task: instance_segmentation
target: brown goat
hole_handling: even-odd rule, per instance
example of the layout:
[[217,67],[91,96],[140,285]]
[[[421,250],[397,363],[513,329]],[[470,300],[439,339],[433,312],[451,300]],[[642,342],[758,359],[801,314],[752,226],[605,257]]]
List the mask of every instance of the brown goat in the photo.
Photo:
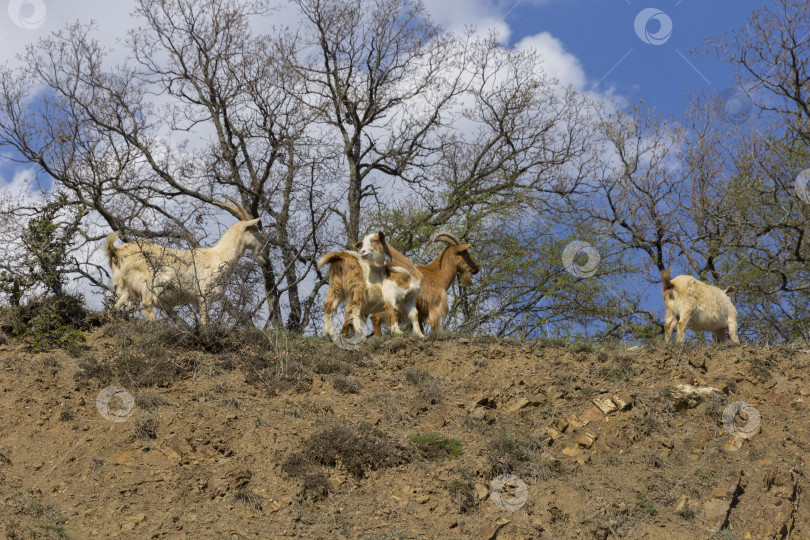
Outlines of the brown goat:
[[[438,332],[449,310],[447,291],[458,273],[462,286],[472,286],[472,275],[479,273],[480,267],[469,252],[470,244],[462,244],[456,236],[447,232],[439,232],[425,247],[439,241],[449,245],[434,260],[425,265],[420,265],[408,270],[413,274],[419,273],[422,277],[422,286],[416,298],[416,304],[420,325],[424,332],[427,323],[433,332]],[[393,264],[406,268],[414,263],[388,244]],[[391,321],[385,318],[385,314],[372,314],[371,318],[375,335],[381,336],[381,323]],[[348,332],[348,325],[344,323],[343,332]]]

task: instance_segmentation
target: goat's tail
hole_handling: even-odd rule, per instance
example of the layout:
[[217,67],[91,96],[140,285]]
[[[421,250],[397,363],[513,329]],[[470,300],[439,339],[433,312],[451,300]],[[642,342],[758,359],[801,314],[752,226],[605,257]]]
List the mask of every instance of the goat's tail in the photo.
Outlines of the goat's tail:
[[670,290],[674,288],[674,286],[670,278],[672,271],[670,267],[666,269],[661,271],[662,285],[662,292],[665,293]]
[[116,248],[114,246],[115,239],[120,235],[120,231],[115,231],[107,236],[104,249],[108,257],[110,266],[117,266],[119,262],[119,257],[118,257]]
[[324,266],[328,264],[342,263],[345,256],[344,252],[333,252],[322,256],[317,262],[317,269],[320,269]]

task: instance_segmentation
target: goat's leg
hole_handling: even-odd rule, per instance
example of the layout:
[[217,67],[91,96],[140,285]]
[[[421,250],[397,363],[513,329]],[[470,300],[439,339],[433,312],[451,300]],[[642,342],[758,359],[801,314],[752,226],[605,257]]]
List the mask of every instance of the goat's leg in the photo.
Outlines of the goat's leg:
[[128,302],[130,298],[129,295],[128,291],[124,290],[118,297],[115,304],[114,303],[114,308],[115,310],[119,310],[122,306],[124,303]]
[[440,331],[442,326],[442,318],[441,314],[434,311],[430,312],[428,317],[428,321],[430,325],[432,333],[436,333]]
[[407,302],[405,306],[409,320],[411,321],[413,331],[416,335],[420,337],[424,337],[419,321],[418,312],[414,298]]
[[355,338],[362,336],[365,340],[364,325],[365,327],[366,314],[361,315],[361,311],[365,298],[365,291],[358,288],[353,291],[351,301],[351,319],[354,330]]
[[358,302],[352,306],[352,323],[355,337],[360,336],[365,336],[364,330],[365,316],[361,315],[361,306]]
[[411,321],[411,325],[413,328],[413,333],[420,337],[425,337],[425,334],[422,333],[422,328],[419,324],[419,312],[416,311],[416,306],[412,306],[408,313],[408,317]]
[[388,316],[389,322],[391,326],[391,330],[393,334],[401,335],[402,331],[400,328],[398,323],[397,310],[396,306],[390,303],[385,303],[385,312]]
[[349,329],[352,325],[351,310],[351,306],[347,305],[344,314],[344,321],[340,334],[345,335],[348,333]]
[[156,319],[154,312],[154,305],[156,304],[156,300],[153,298],[147,298],[142,298],[143,309],[146,314],[148,321],[154,322]]
[[382,317],[380,313],[370,315],[370,319],[372,323],[374,335],[381,338],[382,333],[381,329],[382,321]]
[[726,333],[725,329],[721,330],[712,332],[713,338],[716,344],[717,343],[722,343],[726,341]]
[[731,320],[733,321],[729,321],[728,329],[731,340],[734,344],[740,344],[737,332],[737,324],[736,320]]
[[671,339],[671,335],[674,328],[677,322],[677,318],[675,316],[672,312],[668,310],[666,316],[664,328],[664,337],[665,343],[669,343]]
[[338,308],[341,300],[335,296],[331,290],[327,292],[327,298],[324,305],[324,330],[327,336],[332,340],[334,340],[335,336],[333,325],[333,314]]
[[205,296],[200,296],[198,300],[198,304],[200,313],[200,320],[201,326],[207,326],[208,322],[207,313],[208,304],[206,300]]
[[677,323],[677,343],[684,343],[685,339],[685,332],[689,319],[691,315],[691,310],[688,310],[681,313],[679,319]]

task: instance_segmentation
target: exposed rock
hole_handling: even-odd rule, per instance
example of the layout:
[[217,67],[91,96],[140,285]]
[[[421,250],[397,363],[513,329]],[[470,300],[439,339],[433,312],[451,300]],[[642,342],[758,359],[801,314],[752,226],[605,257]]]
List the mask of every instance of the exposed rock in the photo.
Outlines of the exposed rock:
[[598,437],[598,435],[589,430],[585,430],[584,432],[579,435],[576,439],[577,444],[587,449],[591,448],[594,443]]
[[705,372],[707,368],[706,367],[706,358],[702,356],[700,357],[694,355],[690,355],[688,361],[689,365],[697,369],[699,369]]
[[579,457],[585,454],[583,449],[578,446],[573,446],[571,447],[567,447],[562,450],[562,454],[569,457]]
[[560,432],[564,433],[568,429],[569,425],[568,421],[561,418],[557,418],[552,424],[552,428],[553,427]]
[[605,414],[598,408],[594,406],[591,406],[579,415],[580,420],[586,425],[592,422],[598,422],[604,420]]
[[676,410],[681,410],[695,407],[704,399],[708,396],[714,394],[722,394],[722,391],[713,387],[697,387],[687,384],[679,384],[675,386],[671,396]]
[[584,423],[577,417],[573,415],[571,416],[570,416],[566,419],[568,423],[572,428],[577,429],[585,426],[585,423]]
[[719,531],[727,525],[730,508],[734,503],[736,498],[743,492],[745,487],[743,479],[743,473],[734,471],[728,474],[718,485],[713,492],[712,499],[708,500],[704,505],[704,520],[710,531],[715,532]]
[[611,397],[612,401],[620,411],[626,409],[630,407],[632,403],[632,399],[627,393],[623,392],[618,392]]
[[791,470],[787,472],[777,472],[772,470],[765,474],[763,482],[766,493],[757,499],[755,521],[749,533],[754,538],[780,539],[788,538],[793,527],[796,513],[798,509],[798,502],[799,480],[795,471]]
[[612,412],[617,410],[617,406],[610,398],[606,397],[598,397],[593,400],[593,402],[599,409],[602,413],[606,415]]
[[469,410],[473,410],[479,407],[491,408],[496,409],[497,405],[495,400],[497,396],[488,396],[482,393],[478,393],[473,395],[473,399],[469,403],[466,408]]
[[511,403],[506,407],[509,412],[516,412],[524,408],[529,407],[534,407],[540,405],[541,401],[534,399],[531,400],[524,397],[525,398],[520,398]]

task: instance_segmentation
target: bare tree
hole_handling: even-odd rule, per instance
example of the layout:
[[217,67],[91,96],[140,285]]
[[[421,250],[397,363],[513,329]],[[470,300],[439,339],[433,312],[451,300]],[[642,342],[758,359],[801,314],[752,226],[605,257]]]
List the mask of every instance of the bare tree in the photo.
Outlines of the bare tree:
[[[92,38],[92,26],[72,25],[28,48],[23,69],[0,72],[0,143],[14,148],[24,161],[35,163],[83,205],[96,211],[107,227],[140,237],[178,236],[194,247],[211,226],[204,218],[214,208],[209,205],[223,195],[235,196],[252,215],[261,216],[268,241],[262,271],[270,324],[282,328],[282,294],[287,294],[289,309],[286,326],[299,330],[308,324],[318,285],[302,299],[299,287],[318,253],[318,231],[331,205],[313,177],[319,173],[316,153],[304,131],[310,120],[294,92],[300,90],[294,74],[277,60],[275,40],[251,33],[250,18],[267,14],[266,2],[246,0],[140,0],[135,11],[145,24],[131,32],[126,42],[132,56],[122,65],[110,67],[105,64],[105,52]],[[34,105],[34,91],[44,88],[44,98]],[[97,276],[84,267],[77,269],[97,282]],[[97,243],[100,234],[86,239]]]
[[793,135],[801,139],[805,145],[810,143],[810,31],[810,4],[801,0],[774,0],[753,12],[749,18],[746,27],[707,40],[704,45],[705,51],[733,65],[741,88],[746,89],[760,110],[774,112],[781,117]]
[[312,108],[323,127],[322,141],[333,139],[343,161],[346,205],[335,209],[343,223],[348,243],[359,239],[364,198],[378,197],[384,178],[398,178],[408,182],[419,181],[423,164],[436,154],[441,141],[436,138],[454,101],[465,89],[465,43],[439,31],[418,0],[294,0],[303,15],[302,45],[298,57],[288,53],[289,65],[303,80],[307,105]]

